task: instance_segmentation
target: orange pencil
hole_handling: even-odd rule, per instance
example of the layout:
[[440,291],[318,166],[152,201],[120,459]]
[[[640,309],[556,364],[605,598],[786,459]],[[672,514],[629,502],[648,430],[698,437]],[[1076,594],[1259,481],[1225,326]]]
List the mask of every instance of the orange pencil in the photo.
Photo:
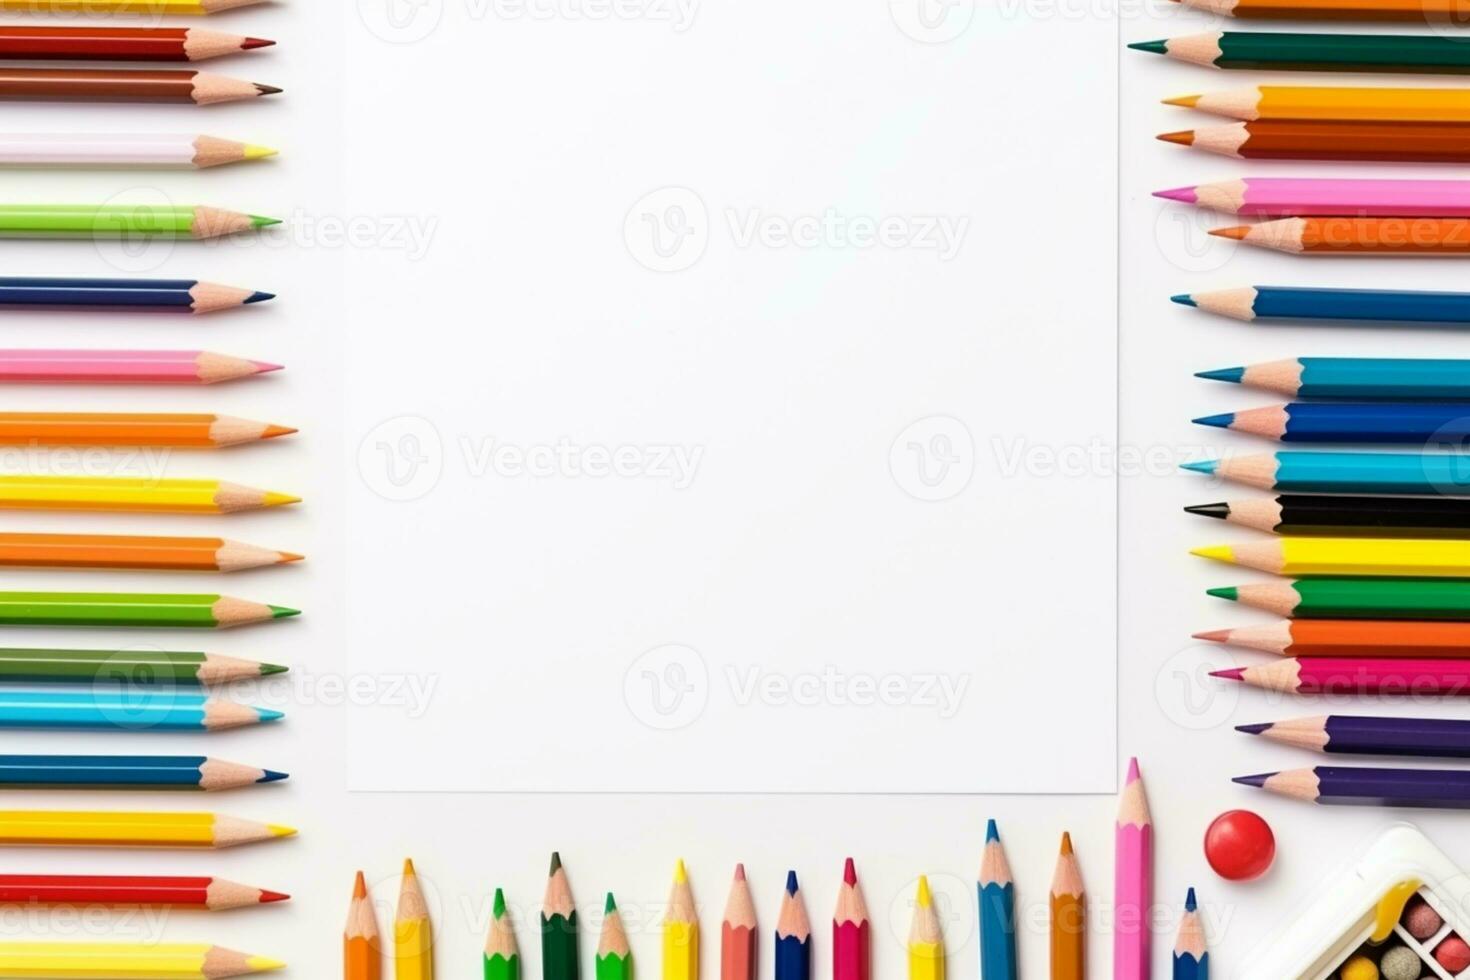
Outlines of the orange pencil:
[[1244,647],[1287,657],[1300,657],[1450,659],[1470,658],[1470,622],[1422,621],[1316,620],[1300,619],[1283,621],[1270,625],[1220,630],[1195,634],[1197,639]]
[[757,942],[755,910],[743,864],[737,864],[724,913],[721,934],[721,980],[753,980],[756,976],[756,946]]
[[1305,218],[1298,217],[1212,230],[1209,234],[1288,253],[1332,253],[1470,254],[1470,218],[1364,218],[1342,217]]
[[0,532],[0,567],[91,568],[229,572],[299,561],[302,555],[268,549],[220,538],[198,537],[126,536],[80,534],[11,533]]
[[159,447],[198,449],[222,448],[279,437],[297,431],[286,427],[215,414],[153,413],[50,413],[0,412],[0,445],[46,446]]
[[368,894],[363,874],[360,870],[356,876],[344,937],[344,980],[381,980],[381,950],[380,937],[373,906]]
[[1050,920],[1050,980],[1084,980],[1085,970],[1086,904],[1080,871],[1069,833],[1064,833],[1049,896]]

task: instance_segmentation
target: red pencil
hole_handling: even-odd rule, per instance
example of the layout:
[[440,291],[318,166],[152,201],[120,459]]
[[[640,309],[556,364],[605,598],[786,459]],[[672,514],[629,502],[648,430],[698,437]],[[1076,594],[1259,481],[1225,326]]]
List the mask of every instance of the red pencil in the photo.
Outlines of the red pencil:
[[833,980],[869,980],[871,972],[869,915],[857,879],[853,859],[849,857],[846,861],[833,922]]
[[283,901],[290,896],[213,877],[108,876],[74,875],[18,875],[0,875],[0,904],[30,904],[116,907],[123,906],[153,906],[222,910]]
[[0,58],[31,60],[86,60],[176,62],[191,62],[273,45],[273,41],[194,28],[134,27],[83,27],[26,24],[0,26]]

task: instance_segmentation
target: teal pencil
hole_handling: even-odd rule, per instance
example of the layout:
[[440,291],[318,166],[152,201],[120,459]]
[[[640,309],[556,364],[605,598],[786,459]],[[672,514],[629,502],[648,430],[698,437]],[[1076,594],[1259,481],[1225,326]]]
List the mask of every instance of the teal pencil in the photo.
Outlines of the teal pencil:
[[1018,980],[1017,966],[1015,900],[1012,874],[999,838],[996,822],[992,819],[988,822],[978,884],[981,972],[982,980]]

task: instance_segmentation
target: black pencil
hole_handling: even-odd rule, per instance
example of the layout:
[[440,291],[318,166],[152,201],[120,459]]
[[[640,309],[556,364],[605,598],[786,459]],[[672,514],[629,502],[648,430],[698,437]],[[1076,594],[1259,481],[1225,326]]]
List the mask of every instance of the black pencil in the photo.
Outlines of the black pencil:
[[1402,497],[1285,494],[1274,496],[1185,507],[1186,512],[1219,519],[1258,530],[1286,535],[1412,538],[1470,538],[1470,500],[1439,497],[1406,498]]

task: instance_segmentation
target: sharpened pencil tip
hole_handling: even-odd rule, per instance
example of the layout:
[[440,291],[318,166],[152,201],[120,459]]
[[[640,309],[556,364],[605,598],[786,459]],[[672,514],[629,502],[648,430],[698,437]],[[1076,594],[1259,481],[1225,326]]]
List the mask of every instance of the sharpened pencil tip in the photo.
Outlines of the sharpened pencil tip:
[[[269,890],[261,890],[259,902],[265,904],[286,901],[290,899],[290,894]],[[365,893],[365,884],[363,893],[359,895],[354,886],[354,897],[363,897]],[[361,872],[359,872],[358,877],[359,883],[361,880]]]
[[242,50],[250,50],[273,46],[277,43],[273,40],[251,37],[246,37],[241,45]]
[[735,867],[734,878],[735,881],[746,881],[746,872],[743,863],[738,863]]
[[1212,229],[1208,232],[1212,236],[1225,238],[1238,241],[1246,238],[1250,231],[1250,226],[1241,225],[1222,228]]
[[614,895],[610,890],[606,895],[604,910],[604,914],[610,914],[616,911],[617,907],[615,902]]
[[1245,372],[1245,367],[1229,367],[1196,372],[1194,376],[1201,379],[1233,383],[1242,383]]
[[1131,783],[1140,779],[1141,775],[1137,757],[1131,757],[1129,763],[1126,778],[1126,783]]
[[1235,726],[1235,730],[1238,732],[1251,735],[1262,735],[1272,727],[1272,723],[1253,723]]
[[1197,911],[1197,903],[1195,889],[1191,887],[1188,889],[1184,908],[1186,912],[1193,912]]
[[405,877],[416,877],[416,870],[412,858],[405,858],[403,865],[402,874]]
[[268,373],[283,370],[284,366],[282,365],[269,362],[257,361],[251,361],[252,364],[258,373]]
[[1177,294],[1170,297],[1171,301],[1177,304],[1187,306],[1192,308],[1197,307],[1197,303],[1191,294]]
[[273,770],[263,770],[263,776],[256,782],[261,783],[267,783],[286,780],[290,777],[287,773]]
[[1191,204],[1197,203],[1198,198],[1195,188],[1190,186],[1162,190],[1153,192],[1153,196],[1164,199]]
[[1228,629],[1219,629],[1221,630],[1205,631],[1199,632],[1192,634],[1192,638],[1209,642],[1224,643],[1229,641],[1232,630]]
[[257,290],[244,300],[244,305],[254,304],[268,301],[276,298],[276,294]]
[[283,93],[283,89],[279,87],[257,83],[252,83],[255,88],[260,95],[270,95]]
[[1239,681],[1243,680],[1244,668],[1229,668],[1210,672],[1210,676],[1223,679],[1227,679]]
[[916,895],[915,901],[917,906],[921,908],[928,908],[932,907],[932,896],[930,890],[929,884],[925,875],[920,875],[918,879]]
[[674,882],[677,884],[687,883],[688,879],[687,870],[683,859],[679,858],[676,862],[676,866],[674,872]]
[[300,610],[282,606],[271,605],[270,607],[273,618],[277,619],[293,617],[300,615]]
[[1233,783],[1259,788],[1263,788],[1268,780],[1275,773],[1268,773],[1266,774],[1260,774],[1235,777],[1232,780]]
[[284,665],[265,663],[260,664],[260,675],[271,675],[285,673],[289,671],[288,667]]
[[788,895],[793,895],[798,891],[799,887],[797,876],[795,871],[792,869],[788,871],[785,886],[785,890]]
[[284,717],[284,713],[273,709],[257,708],[255,709],[259,722],[264,723],[278,721]]
[[850,886],[856,884],[857,880],[854,861],[851,857],[845,859],[843,879],[845,884]]
[[1220,428],[1230,428],[1233,424],[1235,420],[1235,413],[1221,413],[1219,414],[1195,418],[1191,421],[1195,424]]
[[506,906],[503,889],[497,886],[494,895],[492,914],[497,919],[503,918],[506,912]]
[[1190,553],[1195,556],[1229,563],[1233,563],[1234,559],[1233,547],[1226,545],[1193,548]]
[[278,552],[278,563],[284,564],[303,561],[305,556],[300,554],[287,552]]
[[262,439],[270,439],[297,433],[299,430],[295,428],[273,424],[268,424],[261,436]]
[[1192,146],[1195,140],[1195,133],[1191,130],[1177,131],[1160,134],[1156,137],[1159,141],[1185,146]]
[[1223,599],[1230,601],[1238,601],[1239,593],[1239,587],[1219,587],[1206,590],[1206,594],[1212,597]]
[[1162,104],[1181,107],[1194,108],[1202,97],[1197,94],[1190,95],[1167,98],[1162,100]]
[[1188,462],[1181,464],[1181,468],[1188,471],[1200,473],[1208,475],[1214,475],[1218,469],[1219,461],[1217,460],[1200,461]]
[[997,822],[992,818],[987,821],[986,832],[986,842],[998,841],[999,839]]
[[1060,851],[1061,855],[1069,855],[1074,853],[1073,843],[1069,832],[1064,831],[1061,838]]
[[279,970],[285,968],[285,962],[267,957],[250,955],[246,959],[246,966],[250,972],[267,972]]
[[247,144],[243,152],[244,160],[256,160],[269,158],[277,155],[278,151],[273,148],[252,144]]
[[551,855],[550,862],[549,875],[554,875],[558,870],[562,868],[562,862],[558,851],[553,851]]
[[1158,54],[1168,54],[1167,40],[1155,40],[1153,41],[1134,42],[1127,45],[1129,49]]
[[251,227],[257,229],[282,224],[283,219],[257,215],[250,215]]
[[1199,516],[1205,516],[1217,519],[1227,519],[1230,514],[1230,504],[1221,502],[1201,505],[1190,505],[1183,508],[1185,512]]
[[291,837],[297,835],[297,829],[288,826],[275,824],[268,824],[267,828],[270,834],[274,837]]
[[366,897],[367,893],[367,888],[364,874],[360,869],[356,874],[353,890],[352,897],[358,899]]

